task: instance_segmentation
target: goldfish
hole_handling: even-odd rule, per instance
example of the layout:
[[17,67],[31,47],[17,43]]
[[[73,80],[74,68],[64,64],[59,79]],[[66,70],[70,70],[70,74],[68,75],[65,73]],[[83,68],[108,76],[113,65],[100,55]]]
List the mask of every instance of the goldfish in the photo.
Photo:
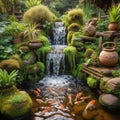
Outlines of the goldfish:
[[84,100],[91,98],[90,97],[92,96],[84,96],[79,99]]
[[45,109],[41,111],[41,115],[43,115],[47,112],[49,112]]
[[45,104],[46,102],[41,99],[36,99],[36,101],[40,104]]
[[39,96],[39,92],[37,90],[33,90],[33,94],[37,97]]
[[63,106],[65,105],[60,104],[59,109],[63,111],[66,111],[65,107]]
[[84,93],[80,92],[78,93],[77,94],[75,100],[75,102],[78,101],[78,100],[82,95]]
[[74,104],[78,104],[77,105],[82,103],[86,100],[82,100],[80,101],[75,101]]
[[93,120],[94,116],[95,116],[99,113],[96,112],[98,111],[94,109],[96,108],[95,105],[95,100],[91,100],[86,106],[82,114],[83,118],[87,119],[88,120]]
[[45,108],[48,112],[52,111],[52,108],[48,106],[45,107]]
[[33,89],[36,90],[40,93],[42,91],[38,88]]
[[91,110],[95,108],[95,100],[91,100],[87,105],[88,106],[86,106],[84,111],[89,110]]
[[68,94],[69,104],[72,105],[73,105],[72,100],[72,94]]

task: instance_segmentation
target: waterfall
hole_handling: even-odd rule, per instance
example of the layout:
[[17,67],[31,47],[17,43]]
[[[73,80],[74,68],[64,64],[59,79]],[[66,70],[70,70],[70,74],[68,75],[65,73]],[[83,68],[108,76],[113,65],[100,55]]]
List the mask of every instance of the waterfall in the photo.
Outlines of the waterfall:
[[47,54],[47,55],[46,67],[47,75],[59,75],[64,73],[65,67],[65,56],[63,52],[63,49],[67,46],[63,45],[65,46],[61,45],[63,46],[59,45],[52,45],[51,48],[52,46],[52,51],[51,49],[50,53]]
[[53,43],[51,44],[56,45],[65,45],[65,39],[66,33],[66,29],[63,25],[62,22],[55,22],[55,24],[53,30]]
[[46,69],[47,75],[57,75],[57,76],[61,74],[64,74],[65,66],[65,56],[63,52],[63,49],[68,46],[65,45],[65,37],[66,35],[65,28],[62,23],[63,22],[55,22],[55,27],[53,29],[53,41],[51,47],[52,48],[50,52],[47,54],[46,63]]

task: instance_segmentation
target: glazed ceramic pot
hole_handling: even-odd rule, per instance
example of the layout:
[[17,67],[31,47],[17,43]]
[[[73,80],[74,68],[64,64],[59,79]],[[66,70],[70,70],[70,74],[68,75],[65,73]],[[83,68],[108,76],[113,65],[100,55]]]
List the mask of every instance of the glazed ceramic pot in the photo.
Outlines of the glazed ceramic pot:
[[104,44],[103,42],[102,49],[102,50],[99,56],[99,60],[102,65],[108,67],[112,67],[116,65],[118,61],[118,54],[115,49],[115,43],[113,42],[105,42]]
[[111,22],[110,24],[109,22],[108,29],[110,31],[117,31],[119,29],[119,25],[118,22]]

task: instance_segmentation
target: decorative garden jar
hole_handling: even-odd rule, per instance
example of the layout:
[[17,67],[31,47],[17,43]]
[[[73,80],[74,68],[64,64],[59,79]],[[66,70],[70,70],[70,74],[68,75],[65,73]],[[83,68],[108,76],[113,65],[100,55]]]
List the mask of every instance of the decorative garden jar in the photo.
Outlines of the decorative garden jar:
[[116,65],[118,61],[118,54],[115,49],[115,43],[113,42],[105,42],[104,44],[103,42],[102,49],[102,50],[99,56],[99,60],[101,64],[107,67],[112,67]]
[[118,22],[110,22],[108,26],[108,30],[111,31],[117,31],[119,29],[119,25]]

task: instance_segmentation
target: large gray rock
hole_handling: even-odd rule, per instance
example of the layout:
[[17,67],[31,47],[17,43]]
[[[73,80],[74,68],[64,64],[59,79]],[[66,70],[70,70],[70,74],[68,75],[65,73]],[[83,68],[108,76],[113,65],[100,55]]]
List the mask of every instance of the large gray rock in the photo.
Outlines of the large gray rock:
[[108,108],[116,108],[120,107],[120,99],[116,96],[112,94],[101,94],[99,97],[99,103],[104,106]]
[[103,92],[106,93],[111,93],[117,95],[119,98],[120,96],[120,78],[113,78],[105,82],[101,83],[100,87]]

